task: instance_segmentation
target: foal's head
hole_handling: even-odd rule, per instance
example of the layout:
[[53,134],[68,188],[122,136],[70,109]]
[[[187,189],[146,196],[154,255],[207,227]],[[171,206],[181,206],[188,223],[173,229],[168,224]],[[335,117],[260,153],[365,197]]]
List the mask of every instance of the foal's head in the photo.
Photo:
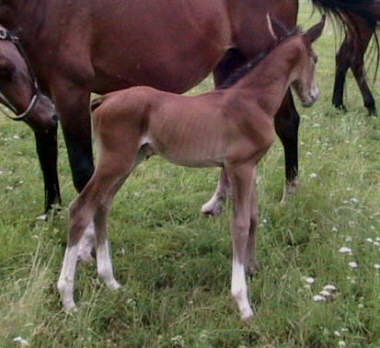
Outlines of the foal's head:
[[[312,48],[312,43],[318,39],[322,33],[325,23],[325,16],[323,16],[320,22],[312,27],[308,31],[303,33],[301,32],[294,36],[296,47],[300,52],[299,59],[297,62],[297,67],[294,72],[294,82],[292,83],[292,87],[301,101],[304,107],[308,107],[314,104],[318,99],[320,95],[320,91],[315,76],[315,69],[317,61],[317,56]],[[289,31],[278,21],[272,21],[269,17],[269,29],[274,37],[278,40],[289,35]]]
[[11,34],[4,28],[0,26],[0,103],[3,104],[2,110],[4,114],[14,120],[24,120],[35,130],[45,131],[57,126],[57,118],[55,108],[51,101],[41,93],[38,87],[37,82],[30,67],[29,67],[21,47],[18,42],[18,38]]

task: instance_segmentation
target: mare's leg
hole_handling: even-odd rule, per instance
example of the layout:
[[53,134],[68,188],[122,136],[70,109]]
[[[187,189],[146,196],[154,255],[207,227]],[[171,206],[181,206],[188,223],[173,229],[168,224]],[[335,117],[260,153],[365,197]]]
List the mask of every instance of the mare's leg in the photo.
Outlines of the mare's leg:
[[298,183],[298,132],[300,120],[300,117],[295,107],[290,90],[285,97],[281,107],[275,117],[275,130],[283,145],[285,156],[285,167],[286,183],[283,194],[282,202],[285,202],[289,194],[295,193]]
[[[225,56],[221,61],[216,67],[213,72],[214,76],[214,81],[216,89],[217,88],[222,85],[229,76],[238,68],[242,65],[246,63],[246,58],[241,54],[239,50],[235,49],[230,49]],[[228,193],[229,187],[229,181],[224,169],[222,169],[216,189],[213,195],[209,201],[203,205],[201,211],[206,215],[216,216],[222,214],[223,206],[226,201]]]
[[231,285],[231,294],[237,303],[240,310],[242,319],[246,320],[252,317],[254,313],[251,307],[248,296],[248,287],[246,277],[249,265],[248,265],[250,246],[250,234],[252,199],[252,184],[255,174],[254,164],[247,163],[235,168],[227,168],[228,175],[231,182],[233,206],[233,220],[231,226],[231,230],[233,245],[232,280]]
[[364,63],[364,56],[369,43],[374,31],[371,27],[364,25],[366,26],[362,27],[361,26],[360,35],[355,36],[356,43],[355,46],[354,56],[351,61],[351,68],[360,90],[364,101],[364,104],[368,111],[369,115],[376,115],[376,107],[374,98],[369,88],[366,78]]
[[332,102],[335,107],[346,111],[343,101],[344,86],[346,77],[347,71],[350,66],[351,62],[350,63],[353,47],[352,40],[346,35],[345,39],[336,56],[336,70],[334,87],[333,96]]
[[[90,93],[87,89],[80,88],[65,81],[60,81],[55,84],[55,88],[53,94],[56,106],[61,118],[61,122],[67,148],[73,179],[74,185],[77,191],[80,193],[92,175],[94,169],[91,136],[91,126],[89,109]],[[83,238],[78,249],[78,256],[81,261],[88,262],[93,259],[91,254],[94,241],[94,229],[91,223],[83,234]]]
[[57,128],[50,130],[46,133],[37,131],[34,132],[35,135],[37,152],[44,179],[45,195],[45,213],[51,210],[55,204],[61,204],[61,199],[57,167],[58,148],[57,147]]

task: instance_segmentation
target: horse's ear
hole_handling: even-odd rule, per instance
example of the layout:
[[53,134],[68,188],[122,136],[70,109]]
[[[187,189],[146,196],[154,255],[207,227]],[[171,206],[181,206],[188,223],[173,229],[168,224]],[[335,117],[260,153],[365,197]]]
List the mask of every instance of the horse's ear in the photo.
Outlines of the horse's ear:
[[272,37],[277,41],[279,41],[289,35],[289,29],[280,21],[275,17],[273,17],[268,13],[266,17],[267,19],[269,31],[270,32]]
[[321,35],[323,31],[325,24],[326,20],[326,16],[324,15],[323,14],[321,21],[317,24],[310,28],[304,35],[312,42],[316,41]]
[[275,41],[279,41],[279,39],[275,32],[274,31],[272,23],[272,21],[271,17],[269,13],[268,12],[266,16],[268,27],[268,29],[271,35]]

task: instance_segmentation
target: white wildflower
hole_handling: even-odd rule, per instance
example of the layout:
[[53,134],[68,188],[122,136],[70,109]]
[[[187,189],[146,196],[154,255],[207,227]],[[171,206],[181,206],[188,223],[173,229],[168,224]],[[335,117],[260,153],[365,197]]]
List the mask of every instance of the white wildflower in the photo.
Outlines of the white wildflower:
[[349,331],[348,328],[341,328],[341,332],[348,332]]
[[380,242],[376,241],[372,243],[374,244],[372,245],[379,246],[380,246]]
[[312,156],[312,152],[307,152],[306,155],[307,156],[309,157]]
[[313,301],[316,302],[325,302],[326,300],[327,299],[323,296],[319,295],[315,295],[314,297],[313,295]]
[[315,279],[311,277],[302,277],[302,278],[305,282],[309,284],[313,284],[315,281]]
[[333,227],[332,230],[332,232],[337,232],[339,230],[335,227]]
[[343,248],[342,246],[339,250],[340,253],[346,254],[350,254],[352,253],[352,249],[348,247],[343,246]]
[[313,179],[318,177],[319,176],[315,173],[311,173],[310,175],[311,176],[309,177]]
[[380,264],[375,264],[374,267],[375,269],[380,270]]
[[373,243],[374,242],[372,238],[366,238],[366,241],[370,243]]
[[346,236],[345,241],[348,242],[352,242],[352,237],[350,236]]
[[359,309],[360,307],[360,309],[364,308],[364,304],[360,303],[358,306]]
[[19,138],[20,140],[20,136],[18,135],[14,135],[13,138],[14,139],[18,140]]
[[338,346],[341,347],[345,347],[346,345],[346,343],[345,342],[341,340],[341,341],[338,342]]
[[351,202],[356,204],[360,202],[359,201],[357,198],[353,197],[352,199],[351,197]]
[[380,237],[376,237],[376,241],[380,242]]
[[330,291],[336,291],[337,289],[337,287],[333,285],[329,284],[325,286],[324,285],[323,290]]
[[326,290],[322,290],[319,294],[325,297],[330,297],[331,295],[331,293],[330,292]]
[[342,334],[338,331],[334,331],[334,335],[338,337],[342,336],[340,335]]
[[349,267],[354,268],[358,268],[359,266],[357,262],[353,261],[348,263]]
[[14,338],[13,341],[13,342],[20,343],[20,345],[25,346],[29,346],[29,345],[28,341],[19,336],[19,337]]

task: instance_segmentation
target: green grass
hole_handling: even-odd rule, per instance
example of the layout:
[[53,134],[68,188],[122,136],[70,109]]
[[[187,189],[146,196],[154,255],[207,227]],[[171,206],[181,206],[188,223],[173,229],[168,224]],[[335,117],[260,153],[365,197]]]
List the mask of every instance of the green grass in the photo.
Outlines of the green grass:
[[[62,138],[60,137],[60,173],[65,209],[47,224],[34,218],[43,211],[43,184],[36,157],[32,132],[23,124],[0,119],[0,242],[0,347],[13,347],[13,338],[21,336],[34,347],[333,347],[344,341],[347,347],[380,347],[380,274],[373,265],[380,262],[379,246],[365,240],[380,238],[380,146],[380,119],[368,118],[355,83],[349,75],[346,97],[347,113],[338,112],[330,105],[334,68],[335,37],[330,25],[317,45],[320,60],[318,71],[323,97],[312,109],[299,109],[301,114],[300,145],[301,186],[299,192],[284,206],[279,205],[284,178],[283,151],[278,141],[262,162],[259,169],[260,217],[258,252],[263,271],[251,281],[252,297],[259,314],[248,324],[241,323],[236,305],[229,295],[231,268],[231,245],[228,228],[231,215],[228,209],[220,219],[204,219],[198,210],[214,191],[218,170],[201,170],[176,167],[156,157],[140,165],[117,196],[110,218],[110,236],[117,279],[124,285],[121,291],[112,293],[97,279],[94,265],[79,268],[75,295],[80,311],[74,315],[67,315],[62,311],[56,287],[65,245],[67,226],[67,206],[75,196]],[[338,289],[334,300],[324,303],[313,302],[313,297],[327,284],[334,284]],[[305,5],[301,9],[301,21],[308,28],[317,18],[310,19],[310,7]],[[199,93],[212,88],[212,79],[208,79],[191,93]],[[345,255],[337,251],[343,246],[352,247],[352,255]],[[379,81],[372,88],[379,105]],[[307,288],[304,276],[316,278],[314,283]],[[348,266],[349,261],[359,262],[359,268],[353,269]]]

